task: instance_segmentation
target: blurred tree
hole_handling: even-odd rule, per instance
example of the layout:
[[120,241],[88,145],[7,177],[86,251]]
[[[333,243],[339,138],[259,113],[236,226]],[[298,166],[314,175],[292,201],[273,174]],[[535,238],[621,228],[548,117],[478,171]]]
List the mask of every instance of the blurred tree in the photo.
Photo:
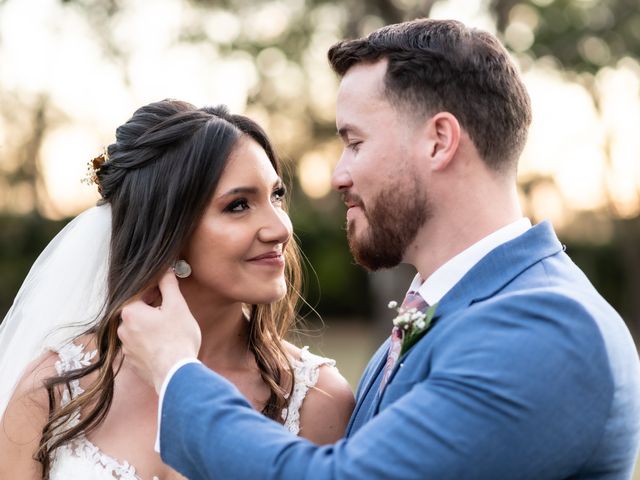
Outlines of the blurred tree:
[[[530,56],[535,59],[552,58],[570,79],[582,85],[590,94],[597,112],[603,117],[603,89],[598,80],[604,71],[624,64],[633,65],[636,76],[640,77],[640,5],[637,0],[535,0],[529,1],[507,0],[489,0],[489,7],[495,14],[497,26],[507,45],[516,50],[516,54]],[[619,210],[611,184],[607,180],[613,174],[612,154],[615,132],[607,129],[606,134],[607,162],[603,183],[607,198],[604,221],[600,211],[583,214],[589,218],[586,223],[582,217],[577,223],[584,225],[606,221],[612,224],[611,242],[603,246],[596,246],[582,230],[576,236],[570,252],[596,285],[625,317],[636,339],[640,338],[640,251],[640,207],[631,216]],[[636,199],[640,206],[640,187],[636,187]]]
[[28,215],[0,214],[0,264],[2,268],[0,278],[0,323],[11,305],[18,289],[37,256],[54,236],[62,229],[67,221],[56,221],[48,220],[33,213]]
[[536,58],[551,56],[570,72],[576,74],[585,72],[595,75],[602,67],[614,65],[620,60],[626,57],[640,55],[640,6],[637,0],[537,0],[526,1],[512,0],[490,0],[490,9],[495,13],[498,30],[507,36],[507,44],[510,30],[517,35],[518,29],[529,29],[533,35],[533,41],[526,51]]
[[6,129],[7,142],[0,151],[0,165],[2,169],[0,180],[3,188],[0,198],[5,209],[12,210],[22,213],[39,214],[38,206],[48,201],[47,189],[43,180],[42,169],[40,165],[40,152],[43,140],[52,122],[52,113],[56,111],[51,105],[46,95],[41,96],[23,103],[20,97],[16,98],[12,95],[4,94],[0,108],[0,117]]
[[[387,300],[401,298],[411,273],[405,268],[369,275],[353,264],[344,239],[344,209],[337,195],[324,196],[328,178],[318,184],[318,195],[311,195],[300,174],[305,165],[315,171],[328,171],[338,158],[341,145],[335,134],[334,113],[335,92],[338,80],[327,65],[326,52],[329,46],[340,39],[360,36],[382,25],[428,15],[436,0],[373,0],[369,2],[324,0],[174,0],[183,7],[179,31],[173,43],[203,47],[199,52],[210,52],[212,61],[228,58],[250,58],[255,70],[256,80],[248,98],[246,112],[265,127],[292,168],[290,179],[293,186],[292,216],[302,246],[317,274],[317,283],[311,271],[307,285],[311,304],[325,315],[350,315],[378,319],[385,334],[388,327]],[[522,0],[485,0],[506,43],[524,62],[552,57],[566,69],[566,74],[587,87],[598,105],[597,74],[604,68],[640,51],[640,22],[637,0]],[[19,135],[6,135],[17,139],[0,151],[3,173],[2,198],[13,198],[18,185],[30,185],[35,212],[47,200],[39,172],[39,146],[49,124],[65,120],[45,96],[36,101],[11,93],[0,96],[1,126],[14,125]],[[640,324],[640,289],[638,249],[638,218],[624,219],[616,213],[615,202],[610,202],[610,220],[616,224],[614,241],[602,251],[576,243],[581,264],[593,277],[602,291],[620,295],[610,300],[620,301],[628,318]],[[132,67],[130,46],[118,41],[115,28],[135,2],[124,0],[59,0],[62,7],[80,14],[90,27],[106,58],[117,67],[125,85],[130,85]],[[15,121],[16,112],[36,121],[36,129]],[[618,265],[611,252],[623,252],[619,267],[606,269],[606,262]],[[620,274],[626,279],[618,284],[611,276]],[[0,0],[0,13],[10,1]],[[16,108],[16,98],[28,108]],[[149,4],[149,15],[153,15],[154,6]]]
[[54,222],[42,217],[40,206],[50,203],[47,188],[43,178],[42,167],[40,162],[43,139],[61,115],[45,94],[27,100],[14,92],[1,92],[0,97],[0,127],[3,127],[5,140],[0,150],[0,235],[0,323],[11,305],[14,297],[27,272],[38,254],[61,228],[65,222]]

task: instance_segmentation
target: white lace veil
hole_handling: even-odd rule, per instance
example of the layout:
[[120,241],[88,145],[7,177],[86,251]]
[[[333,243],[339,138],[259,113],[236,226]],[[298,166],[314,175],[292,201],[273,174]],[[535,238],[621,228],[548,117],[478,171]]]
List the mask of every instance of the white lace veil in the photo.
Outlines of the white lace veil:
[[28,364],[47,349],[55,349],[86,329],[90,323],[96,320],[104,305],[107,288],[106,284],[111,228],[111,207],[107,204],[89,209],[70,222],[49,244],[34,263],[19,291],[12,306],[0,326],[0,414],[1,418],[14,389]]

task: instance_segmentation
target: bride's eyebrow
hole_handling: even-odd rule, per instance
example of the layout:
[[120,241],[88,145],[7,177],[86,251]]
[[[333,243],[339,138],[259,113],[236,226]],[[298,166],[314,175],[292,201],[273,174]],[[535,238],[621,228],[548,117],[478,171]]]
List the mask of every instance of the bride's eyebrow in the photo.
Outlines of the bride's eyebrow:
[[255,195],[259,192],[257,187],[243,186],[240,187],[235,187],[220,195],[218,198],[222,198],[230,196],[239,195],[237,194]]
[[[249,195],[257,195],[259,192],[259,188],[254,186],[239,186],[228,190],[217,197],[219,199],[240,194]],[[278,177],[274,182],[272,188],[279,188],[284,185],[282,179]]]

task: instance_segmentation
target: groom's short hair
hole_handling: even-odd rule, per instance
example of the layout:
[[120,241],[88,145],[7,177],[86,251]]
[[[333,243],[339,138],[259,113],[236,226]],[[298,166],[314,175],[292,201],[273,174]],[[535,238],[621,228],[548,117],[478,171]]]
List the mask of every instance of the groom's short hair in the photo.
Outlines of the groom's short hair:
[[379,28],[364,38],[339,42],[330,48],[328,55],[332,67],[341,77],[353,66],[360,63],[372,63],[384,58],[389,61],[385,78],[385,94],[388,100],[399,108],[420,116],[430,116],[440,111],[452,112],[469,135],[480,155],[488,166],[495,171],[513,171],[524,146],[531,117],[530,99],[516,67],[505,49],[495,36],[453,20],[420,19]]

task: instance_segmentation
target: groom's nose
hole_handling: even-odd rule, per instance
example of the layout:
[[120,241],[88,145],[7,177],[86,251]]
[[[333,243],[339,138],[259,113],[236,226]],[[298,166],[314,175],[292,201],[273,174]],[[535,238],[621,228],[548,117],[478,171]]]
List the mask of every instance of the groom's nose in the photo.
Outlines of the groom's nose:
[[341,157],[334,169],[331,179],[331,185],[333,189],[337,191],[341,191],[350,189],[353,185],[353,181],[347,167],[348,162],[346,158],[345,152],[344,151]]

